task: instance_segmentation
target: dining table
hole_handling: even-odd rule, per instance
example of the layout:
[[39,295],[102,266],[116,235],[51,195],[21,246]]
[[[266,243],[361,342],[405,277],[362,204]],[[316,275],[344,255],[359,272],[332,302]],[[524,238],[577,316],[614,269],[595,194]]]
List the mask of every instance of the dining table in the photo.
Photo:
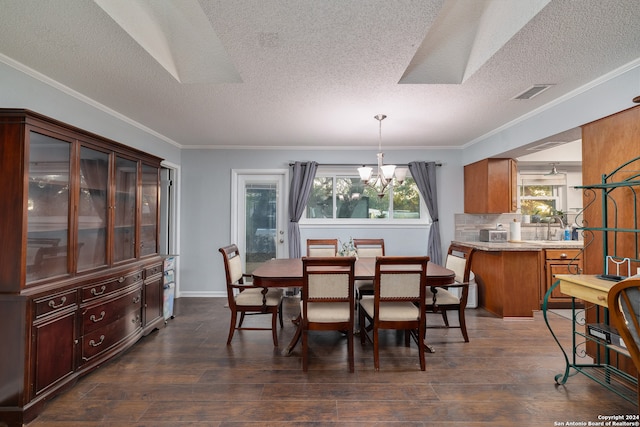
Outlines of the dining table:
[[[258,266],[252,273],[254,286],[269,288],[270,287],[284,288],[295,287],[303,287],[303,267],[302,258],[274,258]],[[431,287],[441,286],[454,283],[456,275],[454,271],[429,261],[427,267],[427,285]],[[372,257],[356,258],[354,270],[354,280],[374,280],[376,259]],[[290,354],[300,338],[302,332],[300,318],[298,317],[292,321],[297,325],[296,331],[284,353],[286,355]],[[427,350],[432,353],[436,350],[427,344]]]

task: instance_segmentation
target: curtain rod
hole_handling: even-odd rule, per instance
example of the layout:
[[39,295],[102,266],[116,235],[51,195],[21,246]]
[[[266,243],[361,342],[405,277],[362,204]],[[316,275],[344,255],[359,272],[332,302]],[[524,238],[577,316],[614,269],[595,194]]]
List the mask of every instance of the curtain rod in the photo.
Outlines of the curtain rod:
[[[377,166],[377,164],[372,164],[354,163],[350,164],[346,163],[340,164],[331,164],[319,163],[318,166],[331,167],[350,167],[371,166]],[[401,167],[406,167],[409,165],[407,164],[395,164],[396,166]],[[440,162],[436,162],[435,166],[440,167],[444,165]],[[293,166],[295,164],[293,163],[289,163],[289,166]]]

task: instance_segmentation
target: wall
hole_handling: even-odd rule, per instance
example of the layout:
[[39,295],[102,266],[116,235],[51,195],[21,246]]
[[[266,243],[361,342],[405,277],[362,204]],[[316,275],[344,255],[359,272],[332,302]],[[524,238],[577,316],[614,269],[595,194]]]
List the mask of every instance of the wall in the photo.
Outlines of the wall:
[[[181,202],[182,206],[180,265],[180,296],[211,296],[222,295],[225,290],[223,264],[217,249],[230,243],[231,210],[229,193],[232,169],[287,169],[290,162],[312,160],[322,163],[360,163],[364,159],[375,160],[376,152],[364,150],[260,150],[184,150],[182,156]],[[389,163],[407,163],[413,160],[437,161],[443,164],[437,171],[441,231],[444,250],[453,238],[454,222],[454,213],[462,210],[462,168],[459,150],[405,150],[391,151],[385,150],[385,161]],[[421,226],[417,228],[404,227],[385,229],[377,228],[371,229],[340,227],[319,228],[315,226],[300,227],[302,242],[311,237],[329,236],[344,239],[351,237],[379,235],[384,238],[389,253],[406,254],[413,253],[426,254],[428,228]]]
[[118,142],[157,156],[175,164],[180,164],[180,150],[175,143],[159,135],[151,133],[140,125],[77,93],[53,81],[44,82],[37,78],[32,77],[33,72],[17,63],[10,66],[1,61],[8,59],[0,57],[0,108],[25,108]]
[[[230,168],[284,168],[293,160],[315,159],[320,162],[337,163],[337,158],[346,163],[357,163],[362,157],[375,158],[375,152],[371,151],[253,151],[180,150],[176,144],[95,102],[10,61],[0,56],[0,108],[27,108],[161,157],[173,164],[181,167],[181,203],[180,270],[178,274],[182,288],[188,293],[212,294],[221,292],[222,272],[216,249],[229,241],[230,213]],[[441,214],[440,222],[443,246],[454,238],[454,213],[463,212],[462,166],[487,157],[498,157],[507,152],[633,106],[631,99],[639,93],[640,69],[637,60],[565,97],[473,141],[466,143],[464,150],[386,151],[388,163],[405,163],[411,160],[438,160],[445,164],[438,172],[439,185],[438,189]],[[410,233],[408,240],[401,232],[393,232],[402,242],[396,247],[409,250],[412,244],[422,244],[424,233],[423,229],[419,234]],[[337,236],[352,234],[339,229]]]
[[640,58],[578,89],[571,93],[505,125],[498,129],[467,143],[463,152],[463,164],[469,164],[487,157],[504,157],[506,153],[533,142],[538,141],[634,106],[632,98],[640,94]]

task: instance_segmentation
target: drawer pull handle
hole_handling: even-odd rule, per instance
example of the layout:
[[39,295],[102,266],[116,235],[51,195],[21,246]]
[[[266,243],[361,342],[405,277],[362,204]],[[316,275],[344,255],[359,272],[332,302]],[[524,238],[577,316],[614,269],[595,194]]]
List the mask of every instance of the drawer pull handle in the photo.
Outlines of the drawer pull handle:
[[559,256],[563,259],[567,258],[567,254],[565,253],[563,253]]
[[90,340],[89,345],[92,347],[97,347],[103,344],[105,337],[106,336],[102,335],[100,337],[100,341],[98,342],[93,341],[95,340]]
[[130,321],[134,324],[138,324],[140,321],[140,317],[141,316],[137,315]]
[[121,276],[118,280],[119,283],[123,283],[125,281],[125,277]]
[[99,292],[98,290],[97,292],[96,288],[92,288],[91,290],[91,294],[95,296],[98,296],[104,294],[105,290],[106,290],[106,286],[104,285],[102,285]]
[[598,295],[597,298],[600,301],[606,301],[607,297],[602,295]]
[[139,295],[135,297],[134,296],[133,302],[134,304],[138,304],[141,300],[141,296]]
[[100,318],[97,318],[93,313],[90,317],[90,320],[94,322],[95,323],[99,322],[103,320],[105,316],[105,311],[101,311],[100,316]]
[[55,302],[54,300],[50,300],[48,303],[49,307],[56,309],[61,307],[65,304],[66,300],[66,297],[64,296],[59,300],[61,301],[60,304],[55,304]]

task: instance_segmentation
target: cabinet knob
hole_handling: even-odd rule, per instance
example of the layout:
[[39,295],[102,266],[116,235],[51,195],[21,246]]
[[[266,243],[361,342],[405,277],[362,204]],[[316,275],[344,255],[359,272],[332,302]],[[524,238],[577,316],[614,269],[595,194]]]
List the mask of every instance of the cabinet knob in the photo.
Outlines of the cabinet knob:
[[566,253],[562,253],[560,256],[560,258],[565,259],[568,257]]

